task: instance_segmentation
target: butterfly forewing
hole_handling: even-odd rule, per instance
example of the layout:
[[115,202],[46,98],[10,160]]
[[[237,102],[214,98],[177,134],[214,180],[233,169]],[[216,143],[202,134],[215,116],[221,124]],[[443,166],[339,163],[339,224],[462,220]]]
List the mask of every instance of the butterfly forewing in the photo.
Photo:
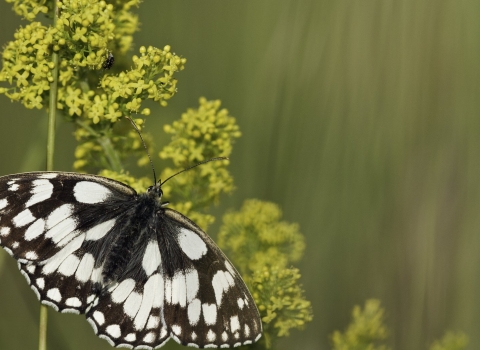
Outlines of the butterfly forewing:
[[99,236],[108,233],[115,223],[115,214],[104,210],[114,202],[123,203],[135,194],[126,187],[110,180],[95,176],[69,173],[27,173],[0,178],[0,203],[3,203],[0,216],[1,245],[19,261],[19,267],[34,291],[42,302],[64,312],[84,313],[95,296],[95,286],[102,282],[102,266],[106,253],[101,248],[108,239],[98,240]]
[[62,312],[84,313],[97,334],[114,346],[141,349],[151,349],[161,346],[171,337],[181,344],[197,347],[231,347],[253,343],[261,336],[262,327],[258,311],[248,290],[237,271],[211,239],[191,221],[176,211],[165,209],[161,203],[161,191],[139,195],[131,188],[118,182],[98,176],[69,173],[37,172],[0,177],[0,243],[19,263],[19,268],[42,303],[49,305]]

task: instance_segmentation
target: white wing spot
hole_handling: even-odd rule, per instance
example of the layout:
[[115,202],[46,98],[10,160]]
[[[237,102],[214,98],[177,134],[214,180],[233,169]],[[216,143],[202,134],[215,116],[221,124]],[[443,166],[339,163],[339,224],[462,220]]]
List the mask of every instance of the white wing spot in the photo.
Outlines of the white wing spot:
[[204,320],[206,325],[213,325],[216,323],[217,317],[217,308],[215,304],[210,304],[204,303],[202,306]]
[[11,246],[12,246],[13,250],[14,249],[18,248],[19,244],[18,242],[13,242]]
[[132,279],[125,279],[120,283],[112,293],[111,296],[112,301],[116,303],[121,303],[125,301],[125,300],[130,294],[133,290],[135,286],[135,281]]
[[183,251],[189,258],[193,260],[197,260],[207,253],[207,247],[204,241],[195,233],[191,231],[184,228],[181,228],[180,232],[178,236],[178,242],[180,246]]
[[34,217],[29,209],[25,209],[14,217],[12,221],[15,226],[15,227],[19,228],[24,226],[34,221],[36,218]]
[[38,287],[39,288],[43,290],[45,285],[45,281],[44,278],[37,278],[36,281],[36,283]]
[[124,337],[125,340],[129,342],[134,342],[136,339],[136,334],[134,333],[130,333]]
[[65,276],[72,276],[75,272],[80,262],[80,259],[76,256],[72,254],[72,255],[67,256],[65,260],[61,263],[57,271]]
[[223,332],[222,335],[222,339],[225,343],[228,339],[228,334],[225,332]]
[[97,268],[93,269],[92,273],[90,277],[90,280],[95,283],[98,282],[100,282],[102,279],[103,265]]
[[155,316],[150,316],[147,323],[146,329],[154,329],[158,328],[160,320],[159,317]]
[[245,337],[249,337],[250,333],[250,329],[248,325],[245,325],[244,330]]
[[3,227],[1,228],[0,229],[0,236],[7,236],[10,232],[10,228],[8,227]]
[[260,338],[262,334],[260,333],[255,339],[254,341],[257,342]]
[[201,310],[201,303],[199,299],[194,299],[188,306],[187,312],[188,316],[189,323],[193,326],[197,324],[200,318]]
[[25,240],[30,241],[36,238],[41,235],[44,231],[45,227],[45,221],[41,218],[36,220],[33,224],[29,226],[24,235]]
[[141,330],[144,328],[149,316],[150,315],[155,296],[155,292],[156,292],[155,288],[158,284],[157,277],[158,275],[153,276],[145,283],[143,291],[144,292],[141,304],[137,314],[134,321],[134,328],[137,330]]
[[196,297],[199,289],[199,278],[198,273],[196,269],[192,269],[188,271],[187,270],[186,277],[187,301],[189,303]]
[[81,181],[76,184],[73,190],[75,198],[81,203],[94,204],[102,202],[110,195],[111,195],[111,191],[106,187],[97,183],[88,181]]
[[65,303],[67,306],[76,307],[81,307],[82,305],[82,303],[79,298],[75,297],[71,297],[66,300]]
[[230,319],[231,332],[234,333],[238,330],[240,330],[240,325],[239,321],[238,316],[232,316]]
[[238,305],[240,309],[241,310],[242,310],[244,306],[244,302],[243,299],[239,298],[237,300]]
[[56,173],[45,173],[41,175],[40,174],[39,178],[50,179],[57,177],[58,174]]
[[34,265],[28,265],[27,264],[26,269],[30,274],[33,274],[35,271],[36,266]]
[[192,332],[191,337],[191,339],[195,341],[195,340],[197,337],[196,333],[194,332]]
[[98,240],[104,237],[110,230],[114,225],[116,221],[115,219],[111,219],[111,220],[106,221],[99,224],[89,229],[86,233],[86,240],[94,240],[92,241]]
[[46,264],[44,265],[42,270],[44,274],[50,274],[56,270],[57,270],[60,265],[67,257],[80,248],[84,241],[85,235],[81,234],[70,242],[58,252],[46,261]]
[[147,343],[151,343],[154,342],[155,338],[155,333],[153,332],[149,332],[151,333],[148,333],[144,336],[143,341]]
[[28,260],[34,260],[38,259],[38,257],[36,253],[32,251],[28,251],[27,253],[26,251],[25,258]]
[[157,270],[161,263],[161,258],[160,251],[158,245],[158,241],[153,240],[148,243],[143,257],[142,264],[143,268],[148,276]]
[[164,328],[162,328],[160,332],[160,338],[164,338],[167,334],[167,330]]
[[60,302],[62,298],[61,295],[61,294],[58,288],[52,288],[47,291],[47,296],[48,298],[57,302]]
[[105,329],[106,333],[107,333],[114,338],[119,338],[121,335],[121,330],[119,325],[115,324],[111,325],[110,325]]
[[59,223],[72,215],[73,209],[73,205],[69,204],[63,204],[52,212],[49,215],[46,221],[46,228],[49,229],[53,227]]
[[174,334],[178,335],[179,336],[181,335],[182,331],[182,330],[181,326],[177,325],[173,325],[171,328]]
[[229,261],[225,261],[225,265],[230,273],[233,275],[235,275],[235,270],[231,264],[230,265]]
[[167,277],[165,280],[165,300],[166,302],[171,304],[172,302],[172,281],[171,279]]
[[173,277],[171,286],[172,304],[178,304],[183,307],[187,306],[186,305],[186,283],[185,276],[183,272],[177,272]]
[[105,320],[104,314],[103,313],[99,311],[95,311],[93,314],[93,317],[95,320],[100,326],[104,324]]
[[8,190],[13,192],[18,190],[19,186],[18,184],[13,183],[9,186]]
[[[155,277],[156,284],[155,288],[156,290],[155,296],[152,307],[159,308],[163,308],[165,289],[164,282],[162,274],[157,274],[159,275],[154,275],[149,278],[153,278]],[[159,276],[157,277],[156,278],[155,276]]]
[[93,270],[94,264],[95,263],[94,258],[90,253],[86,253],[80,262],[76,271],[76,275],[75,276],[77,280],[84,283],[88,281],[89,280]]
[[57,244],[61,241],[68,235],[76,229],[77,223],[74,217],[67,217],[52,227],[45,233],[45,237],[52,239],[53,242]]
[[25,205],[26,208],[50,198],[53,192],[53,188],[54,188],[53,184],[49,181],[45,179],[38,180],[33,180],[33,187],[31,191],[32,196]]
[[5,197],[4,199],[0,199],[0,210],[4,209],[8,204],[8,201]]
[[215,341],[216,338],[216,334],[210,329],[207,334],[207,340],[211,342]]
[[228,291],[231,285],[229,279],[233,277],[227,272],[222,271],[218,270],[215,274],[212,280],[212,284],[214,291],[217,304],[219,307],[221,304],[222,298],[224,292]]
[[142,299],[142,295],[136,292],[132,292],[129,296],[124,304],[124,310],[125,312],[129,317],[134,318],[136,315],[141,305]]

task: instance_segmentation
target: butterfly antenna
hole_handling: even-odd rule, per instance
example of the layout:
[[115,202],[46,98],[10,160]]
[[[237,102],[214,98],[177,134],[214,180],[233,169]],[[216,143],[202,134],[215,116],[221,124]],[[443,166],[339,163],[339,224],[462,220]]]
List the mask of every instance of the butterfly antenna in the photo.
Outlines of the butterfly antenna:
[[182,170],[173,175],[172,175],[162,182],[161,182],[160,186],[161,186],[170,179],[176,176],[181,173],[185,172],[200,165],[213,161],[226,160],[230,159],[226,157],[215,157],[201,162]]
[[153,173],[154,179],[154,184],[156,184],[157,183],[155,170],[154,167],[152,160],[145,142],[141,134],[141,133],[136,124],[130,117],[126,116],[125,116],[130,122],[140,137],[141,140],[145,149],[150,162]]

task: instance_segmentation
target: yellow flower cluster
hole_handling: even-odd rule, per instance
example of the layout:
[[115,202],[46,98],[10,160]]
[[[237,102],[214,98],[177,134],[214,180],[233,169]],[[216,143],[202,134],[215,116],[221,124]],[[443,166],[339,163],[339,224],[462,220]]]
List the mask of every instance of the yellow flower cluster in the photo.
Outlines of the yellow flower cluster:
[[113,22],[116,13],[112,4],[107,5],[105,1],[89,0],[65,0],[59,3],[59,16],[56,27],[58,31],[56,37],[57,47],[53,47],[55,51],[62,49],[62,59],[69,61],[71,66],[78,67],[93,67],[100,69],[105,58],[108,53],[108,45],[114,38],[114,34],[115,26]]
[[[111,4],[96,0],[66,0],[59,3],[59,16],[56,27],[45,27],[39,22],[33,22],[24,28],[20,28],[15,35],[15,40],[8,43],[3,53],[3,65],[0,75],[0,81],[8,82],[11,87],[0,87],[0,93],[5,93],[12,101],[20,101],[28,108],[44,108],[49,96],[49,84],[53,81],[52,72],[54,65],[51,58],[52,52],[58,52],[60,56],[58,106],[71,116],[86,116],[98,123],[102,117],[112,122],[117,120],[122,115],[123,107],[106,93],[94,91],[98,84],[98,78],[88,74],[91,69],[101,69],[110,49],[122,54],[129,50],[133,34],[138,25],[138,17],[129,11],[131,7],[138,4],[139,0],[119,0]],[[40,12],[46,12],[53,2],[37,1],[13,0],[15,11],[31,20]],[[142,97],[132,96],[127,109],[137,112]],[[162,76],[166,82],[162,82],[169,90],[164,99],[170,98],[173,93],[170,91],[175,83]],[[173,66],[159,60],[160,70],[171,71]],[[134,79],[141,80],[142,71]],[[90,78],[85,82],[85,76]]]
[[297,269],[288,267],[291,262],[298,261],[302,256],[305,246],[303,235],[299,231],[298,225],[281,221],[282,215],[280,208],[273,203],[247,199],[239,212],[228,213],[224,216],[218,239],[219,246],[224,249],[245,278],[259,309],[264,325],[265,335],[262,340],[266,348],[271,348],[276,337],[288,336],[291,328],[302,328],[304,324],[312,320],[312,314],[311,303],[304,298],[303,291],[299,283],[300,274]]
[[264,336],[262,341],[267,349],[272,347],[276,337],[282,337],[289,336],[290,329],[302,329],[307,322],[311,322],[313,318],[311,302],[304,299],[304,293],[299,283],[300,275],[299,271],[295,268],[273,267],[273,268],[264,267],[255,271],[252,277],[248,279],[249,286],[260,312],[264,329]]
[[[228,250],[237,267],[242,272],[254,271],[263,266],[285,266],[302,258],[305,246],[304,237],[299,231],[299,225],[281,221],[282,215],[281,209],[273,203],[253,199],[245,201],[240,211],[228,213],[223,218],[224,223],[220,230],[218,240],[221,247]],[[257,249],[251,249],[252,244]]]
[[59,80],[65,88],[59,89],[57,107],[64,110],[71,116],[86,116],[95,124],[104,121],[110,123],[115,122],[124,115],[129,115],[140,112],[145,115],[150,115],[150,109],[146,108],[140,110],[143,101],[150,98],[163,106],[167,105],[167,101],[176,93],[177,80],[173,78],[173,74],[184,69],[185,59],[171,54],[168,44],[163,50],[151,47],[147,48],[143,47],[140,48],[141,57],[133,56],[134,67],[128,71],[122,72],[118,75],[104,75],[100,83],[101,90],[96,92],[88,89],[82,89],[82,82],[76,78],[75,69],[67,66],[61,68]]
[[52,70],[55,66],[51,60],[51,52],[50,47],[53,42],[53,38],[51,32],[39,22],[34,22],[17,31],[14,36],[15,40],[8,43],[5,48],[2,55],[3,61],[2,69],[0,72],[0,82],[9,82],[10,88],[0,88],[0,93],[3,93],[13,101],[21,101],[25,107],[31,109],[36,108],[41,109],[44,105],[44,101],[48,101],[48,94],[50,87],[50,83],[53,81]]
[[[159,155],[162,159],[171,159],[175,168],[165,168],[160,177],[165,179],[183,169],[196,163],[216,157],[228,157],[231,153],[234,140],[242,135],[234,117],[230,116],[226,109],[220,109],[221,101],[208,101],[204,98],[200,98],[200,105],[198,109],[190,109],[171,125],[166,125],[163,130],[172,135],[171,142],[163,148]],[[209,162],[195,169],[179,175],[164,185],[164,194],[172,202],[175,209],[197,221],[198,225],[204,229],[213,221],[213,217],[201,212],[210,205],[218,202],[221,193],[229,193],[234,190],[233,179],[226,168],[228,160]]]
[[51,12],[53,1],[41,0],[6,0],[7,3],[13,3],[13,8],[16,13],[24,18],[29,21],[33,21],[36,17],[38,13],[42,13],[47,14],[45,13]]
[[436,340],[429,349],[432,350],[465,350],[468,344],[468,337],[462,332],[457,332],[447,331],[441,340]]
[[344,333],[335,330],[332,336],[333,350],[354,350],[358,349],[371,350],[386,350],[390,348],[377,343],[383,341],[387,338],[388,332],[384,322],[384,310],[380,305],[380,300],[371,299],[367,300],[363,309],[358,305],[354,307],[352,314],[352,321]]
[[200,105],[198,109],[188,109],[186,113],[182,114],[181,119],[171,124],[164,127],[165,132],[172,135],[172,142],[159,153],[162,159],[171,159],[176,167],[181,167],[215,157],[228,157],[231,153],[234,139],[241,137],[241,133],[234,117],[230,116],[227,109],[220,109],[221,104],[221,100],[208,101],[203,97],[198,100]]

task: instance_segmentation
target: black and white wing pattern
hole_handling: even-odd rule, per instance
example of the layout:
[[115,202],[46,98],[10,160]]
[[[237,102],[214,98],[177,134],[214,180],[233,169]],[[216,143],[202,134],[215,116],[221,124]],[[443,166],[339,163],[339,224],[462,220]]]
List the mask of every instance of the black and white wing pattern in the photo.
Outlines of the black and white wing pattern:
[[139,349],[152,349],[162,346],[170,337],[184,345],[203,348],[214,347],[227,348],[253,343],[260,338],[262,330],[261,319],[252,297],[237,271],[211,239],[189,219],[175,211],[165,208],[161,201],[162,192],[159,183],[151,187],[147,193],[138,195],[130,186],[99,176],[72,173],[50,172],[35,172],[0,177],[0,245],[17,260],[20,270],[41,302],[61,312],[84,313],[98,336],[108,341],[112,346]]

